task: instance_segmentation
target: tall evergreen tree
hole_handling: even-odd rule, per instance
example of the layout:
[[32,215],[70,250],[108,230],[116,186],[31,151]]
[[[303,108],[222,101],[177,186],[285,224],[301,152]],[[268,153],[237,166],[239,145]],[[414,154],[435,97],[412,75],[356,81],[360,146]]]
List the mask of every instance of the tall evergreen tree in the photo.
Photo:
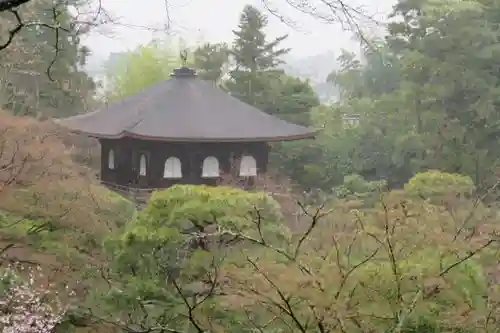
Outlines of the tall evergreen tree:
[[[2,80],[0,87],[3,98],[0,102],[0,107],[11,111],[16,114],[40,117],[65,116],[74,114],[85,109],[93,95],[95,87],[93,80],[83,71],[83,66],[89,53],[88,49],[80,44],[81,31],[69,11],[69,6],[79,6],[78,1],[71,0],[57,5],[57,20],[63,29],[56,30],[35,25],[24,27],[11,45],[0,53],[0,71]],[[49,10],[54,7],[53,1],[44,0],[31,3],[20,10],[21,17],[28,19],[35,13],[39,13],[36,17],[36,21],[45,22],[53,13]],[[11,28],[13,18],[8,15],[1,16],[7,24],[1,24],[0,34]]]
[[206,80],[213,81],[218,83],[221,79],[224,73],[228,60],[228,46],[223,43],[212,44],[210,43],[206,43],[201,46],[196,48],[194,52],[193,67],[197,69],[200,77]]
[[278,65],[284,62],[278,58],[288,53],[291,49],[282,48],[278,48],[279,44],[287,38],[287,35],[279,37],[270,42],[267,41],[264,31],[268,23],[267,17],[256,8],[250,5],[246,5],[240,17],[240,22],[237,30],[232,30],[236,37],[233,44],[232,54],[236,63],[238,70],[247,70],[253,72],[275,68]]
[[[246,6],[240,18],[238,29],[234,31],[235,38],[231,52],[235,67],[225,85],[232,95],[247,103],[255,106],[261,110],[285,120],[309,126],[311,122],[311,109],[319,105],[318,97],[308,82],[287,76],[284,71],[277,68],[279,64],[285,62],[280,58],[291,50],[279,46],[288,36],[281,36],[269,42],[263,30],[267,27],[267,17],[251,6]],[[317,153],[298,145],[282,145],[274,148],[274,152],[270,158],[271,168],[278,172],[292,177],[300,182],[305,180],[310,181],[312,172],[305,171],[303,167],[311,156]]]
[[277,80],[284,73],[275,68],[284,61],[279,57],[286,54],[291,50],[286,48],[280,48],[279,44],[287,38],[286,34],[269,42],[266,37],[264,30],[268,23],[266,16],[253,6],[247,5],[244,8],[240,18],[238,29],[233,31],[235,38],[230,54],[234,63],[234,69],[231,73],[231,78],[226,82],[226,86],[232,95],[250,104],[260,107],[270,99],[267,96],[270,82]]

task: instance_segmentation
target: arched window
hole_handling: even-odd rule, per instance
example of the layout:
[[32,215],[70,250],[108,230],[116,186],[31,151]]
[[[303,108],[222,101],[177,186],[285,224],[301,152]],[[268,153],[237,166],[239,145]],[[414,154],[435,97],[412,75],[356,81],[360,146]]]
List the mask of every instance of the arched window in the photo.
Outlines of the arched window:
[[147,172],[147,164],[146,157],[143,153],[140,158],[139,173],[140,176],[146,176]]
[[219,163],[217,159],[217,158],[210,156],[205,158],[203,162],[202,173],[202,177],[205,178],[212,178],[219,177],[220,173],[219,168]]
[[115,169],[115,153],[113,149],[110,149],[108,153],[108,168],[111,170]]
[[175,157],[170,157],[166,159],[164,167],[164,173],[163,177],[165,178],[176,179],[182,178],[182,173],[181,162],[179,158]]
[[240,166],[240,176],[246,176],[244,177],[252,176],[256,176],[257,174],[257,168],[256,161],[254,157],[249,155],[245,155],[241,157]]

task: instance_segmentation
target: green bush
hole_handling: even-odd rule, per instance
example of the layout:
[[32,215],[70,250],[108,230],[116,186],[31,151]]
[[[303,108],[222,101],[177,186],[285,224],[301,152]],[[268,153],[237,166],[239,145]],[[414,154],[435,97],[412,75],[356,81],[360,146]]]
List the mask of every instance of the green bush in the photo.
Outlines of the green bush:
[[211,234],[210,239],[218,237],[225,231],[225,238],[231,238],[231,234],[242,234],[258,238],[260,233],[265,233],[267,237],[277,239],[288,238],[287,230],[282,223],[282,217],[279,205],[273,198],[262,192],[249,192],[241,189],[223,186],[214,187],[208,186],[184,185],[176,185],[166,190],[153,192],[146,208],[138,213],[133,221],[126,226],[123,234],[117,239],[110,239],[108,243],[123,249],[117,259],[123,259],[125,263],[135,262],[134,256],[149,249],[168,244],[162,249],[164,261],[175,261],[179,248],[185,248],[190,239],[195,238],[202,234]]
[[450,194],[465,196],[471,195],[475,189],[472,179],[468,176],[452,173],[448,173],[435,170],[419,173],[412,177],[404,187],[406,193],[413,196],[419,196],[423,198],[430,198],[441,197]]
[[[404,260],[399,261],[397,265],[399,291],[403,299],[409,304],[417,297],[417,301],[413,310],[407,318],[405,325],[419,325],[423,323],[433,323],[440,327],[439,331],[445,331],[443,326],[448,325],[442,318],[449,316],[450,309],[460,309],[466,304],[473,309],[481,311],[486,305],[483,297],[487,292],[487,282],[482,266],[473,260],[468,260],[457,266],[441,277],[440,272],[458,261],[458,257],[450,255],[441,256],[438,251],[431,249],[414,252]],[[354,297],[360,301],[365,300],[361,308],[364,313],[371,314],[375,318],[382,318],[390,316],[395,306],[399,304],[393,265],[388,261],[376,261],[370,262],[356,272],[356,282],[367,287],[361,288]],[[381,327],[393,325],[382,320],[378,323]],[[424,326],[417,329],[413,332],[425,332]]]
[[334,189],[334,192],[337,198],[351,200],[361,200],[363,206],[371,206],[377,202],[378,202],[379,196],[380,191],[386,189],[387,185],[384,180],[376,181],[368,181],[364,179],[361,175],[356,174],[352,174],[344,177],[344,181],[342,185]]
[[255,232],[257,219],[263,221],[262,226],[267,232],[274,231],[284,232],[281,222],[282,218],[279,205],[273,198],[262,192],[250,192],[237,188],[222,186],[217,187],[189,185],[176,185],[166,190],[153,193],[146,208],[138,214],[136,220],[129,227],[130,232],[141,230],[156,231],[157,234],[162,228],[195,229],[200,232],[206,227],[215,225],[226,230],[237,232]]
[[[120,315],[130,315],[131,321],[140,322],[135,316],[143,315],[141,305],[145,303],[152,304],[145,310],[148,314],[148,322],[153,326],[167,320],[165,313],[177,314],[185,312],[186,308],[175,287],[167,282],[174,279],[183,292],[189,293],[195,289],[204,288],[203,284],[214,274],[214,263],[222,270],[224,261],[235,251],[235,247],[247,245],[233,242],[236,234],[258,238],[261,233],[265,235],[267,241],[276,241],[288,239],[287,230],[282,223],[282,217],[278,203],[264,192],[250,192],[235,188],[222,186],[217,187],[203,186],[177,185],[165,190],[153,193],[146,208],[138,213],[132,221],[124,227],[123,231],[110,237],[104,244],[110,258],[111,278],[117,281],[114,288],[107,287],[94,293],[89,301],[98,304],[100,310],[112,313],[114,318]],[[198,316],[209,318],[219,318],[223,312],[215,299],[206,301],[198,310]],[[170,326],[180,330],[186,324],[179,315],[177,319],[171,319]],[[223,244],[228,246],[210,246],[214,244]],[[200,246],[198,242],[203,242],[206,247]],[[153,305],[159,303],[158,307]]]

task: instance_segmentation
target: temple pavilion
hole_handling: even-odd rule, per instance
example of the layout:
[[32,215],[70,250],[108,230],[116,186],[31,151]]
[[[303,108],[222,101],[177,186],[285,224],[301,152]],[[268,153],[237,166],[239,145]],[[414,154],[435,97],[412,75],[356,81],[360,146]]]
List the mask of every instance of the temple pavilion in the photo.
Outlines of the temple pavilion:
[[265,113],[237,99],[216,86],[213,82],[205,81],[198,78],[194,70],[183,67],[175,70],[170,79],[155,84],[134,95],[106,105],[97,111],[58,120],[59,124],[74,132],[97,138],[101,146],[101,181],[104,183],[143,189],[166,188],[174,184],[216,184],[221,175],[236,169],[238,177],[253,177],[266,172],[269,150],[269,143],[287,140],[295,140],[313,138],[316,134],[315,130],[287,122]]

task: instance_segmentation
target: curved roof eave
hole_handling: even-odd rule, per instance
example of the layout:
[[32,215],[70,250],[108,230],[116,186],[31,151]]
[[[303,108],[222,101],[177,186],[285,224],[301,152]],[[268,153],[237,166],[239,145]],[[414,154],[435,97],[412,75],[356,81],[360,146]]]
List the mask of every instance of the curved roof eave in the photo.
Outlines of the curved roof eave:
[[84,134],[91,137],[106,139],[113,139],[132,138],[142,140],[173,142],[250,142],[273,142],[290,141],[315,138],[320,132],[320,130],[313,130],[310,132],[302,134],[282,136],[251,138],[239,138],[235,137],[215,138],[183,137],[185,138],[174,137],[170,138],[166,137],[158,137],[139,135],[132,132],[124,131],[115,135],[107,135],[74,129],[67,129],[76,134]]

